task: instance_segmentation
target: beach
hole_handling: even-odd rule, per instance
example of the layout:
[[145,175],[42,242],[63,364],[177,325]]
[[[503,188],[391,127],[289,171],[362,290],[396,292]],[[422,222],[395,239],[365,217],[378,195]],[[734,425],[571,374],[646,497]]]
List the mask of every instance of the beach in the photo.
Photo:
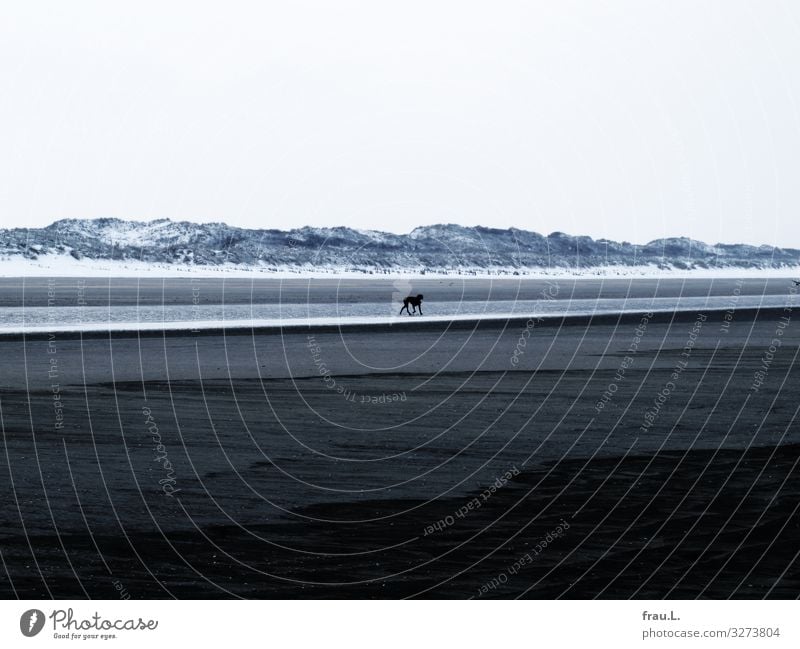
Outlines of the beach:
[[[425,293],[425,314],[435,316],[437,299],[470,301],[690,296],[723,298],[724,308],[665,312],[641,310],[614,314],[446,320],[415,318],[374,323],[250,327],[208,326],[169,330],[89,332],[59,328],[34,334],[0,333],[0,421],[3,431],[0,483],[6,496],[0,509],[1,591],[4,597],[179,598],[249,597],[659,598],[796,597],[800,592],[797,392],[800,337],[789,279],[505,280],[369,280],[125,279],[28,278],[0,280],[0,306],[54,307],[287,302],[341,305],[385,301],[389,312],[398,290]],[[741,296],[784,295],[785,307],[740,308]]]

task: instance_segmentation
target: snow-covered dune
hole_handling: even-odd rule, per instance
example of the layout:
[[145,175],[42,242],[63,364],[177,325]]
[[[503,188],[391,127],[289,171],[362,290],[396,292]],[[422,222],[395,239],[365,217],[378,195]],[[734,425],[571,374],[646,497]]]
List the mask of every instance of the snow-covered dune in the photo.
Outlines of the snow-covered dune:
[[217,223],[200,224],[163,219],[144,223],[114,219],[67,219],[43,228],[0,229],[0,276],[52,275],[57,274],[89,276],[104,275],[128,276],[147,275],[172,276],[264,273],[291,276],[332,275],[454,275],[477,276],[518,275],[581,276],[651,276],[665,273],[711,276],[760,273],[794,275],[800,266],[800,250],[738,244],[711,245],[686,238],[661,239],[642,245],[555,233],[545,236],[532,231],[444,225],[418,227],[408,234],[355,230],[346,227],[248,230]]

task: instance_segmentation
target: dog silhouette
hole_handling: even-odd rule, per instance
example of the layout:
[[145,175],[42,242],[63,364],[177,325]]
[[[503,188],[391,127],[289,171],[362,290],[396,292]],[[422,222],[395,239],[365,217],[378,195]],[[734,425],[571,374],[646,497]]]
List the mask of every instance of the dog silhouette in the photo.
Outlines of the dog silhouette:
[[423,296],[424,295],[420,294],[416,296],[408,296],[403,299],[403,306],[400,311],[398,315],[402,314],[404,309],[410,316],[412,314],[409,308],[410,304],[413,308],[413,312],[416,313],[419,307],[419,314],[423,316],[422,308],[422,304]]

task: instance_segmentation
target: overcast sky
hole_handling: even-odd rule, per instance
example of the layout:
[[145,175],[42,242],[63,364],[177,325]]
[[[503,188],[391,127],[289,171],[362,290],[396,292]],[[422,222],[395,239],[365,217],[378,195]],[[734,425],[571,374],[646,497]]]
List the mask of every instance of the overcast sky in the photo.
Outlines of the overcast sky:
[[224,222],[247,227],[347,226],[405,232],[423,224],[443,222],[565,232],[637,242],[681,234],[711,242],[741,241],[800,247],[800,4],[789,2],[585,2],[306,2],[218,3],[3,2],[0,6],[0,220],[4,226],[41,225],[66,217],[163,218]]

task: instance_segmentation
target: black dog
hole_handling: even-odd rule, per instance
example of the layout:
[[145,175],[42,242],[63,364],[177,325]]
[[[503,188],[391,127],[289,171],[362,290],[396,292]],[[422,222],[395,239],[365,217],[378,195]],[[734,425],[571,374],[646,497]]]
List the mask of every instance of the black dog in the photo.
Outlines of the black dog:
[[423,315],[422,309],[421,307],[423,298],[422,294],[415,296],[409,296],[403,299],[403,306],[400,311],[399,316],[405,310],[410,316],[412,312],[408,309],[410,304],[413,308],[416,314],[418,306],[420,315]]

